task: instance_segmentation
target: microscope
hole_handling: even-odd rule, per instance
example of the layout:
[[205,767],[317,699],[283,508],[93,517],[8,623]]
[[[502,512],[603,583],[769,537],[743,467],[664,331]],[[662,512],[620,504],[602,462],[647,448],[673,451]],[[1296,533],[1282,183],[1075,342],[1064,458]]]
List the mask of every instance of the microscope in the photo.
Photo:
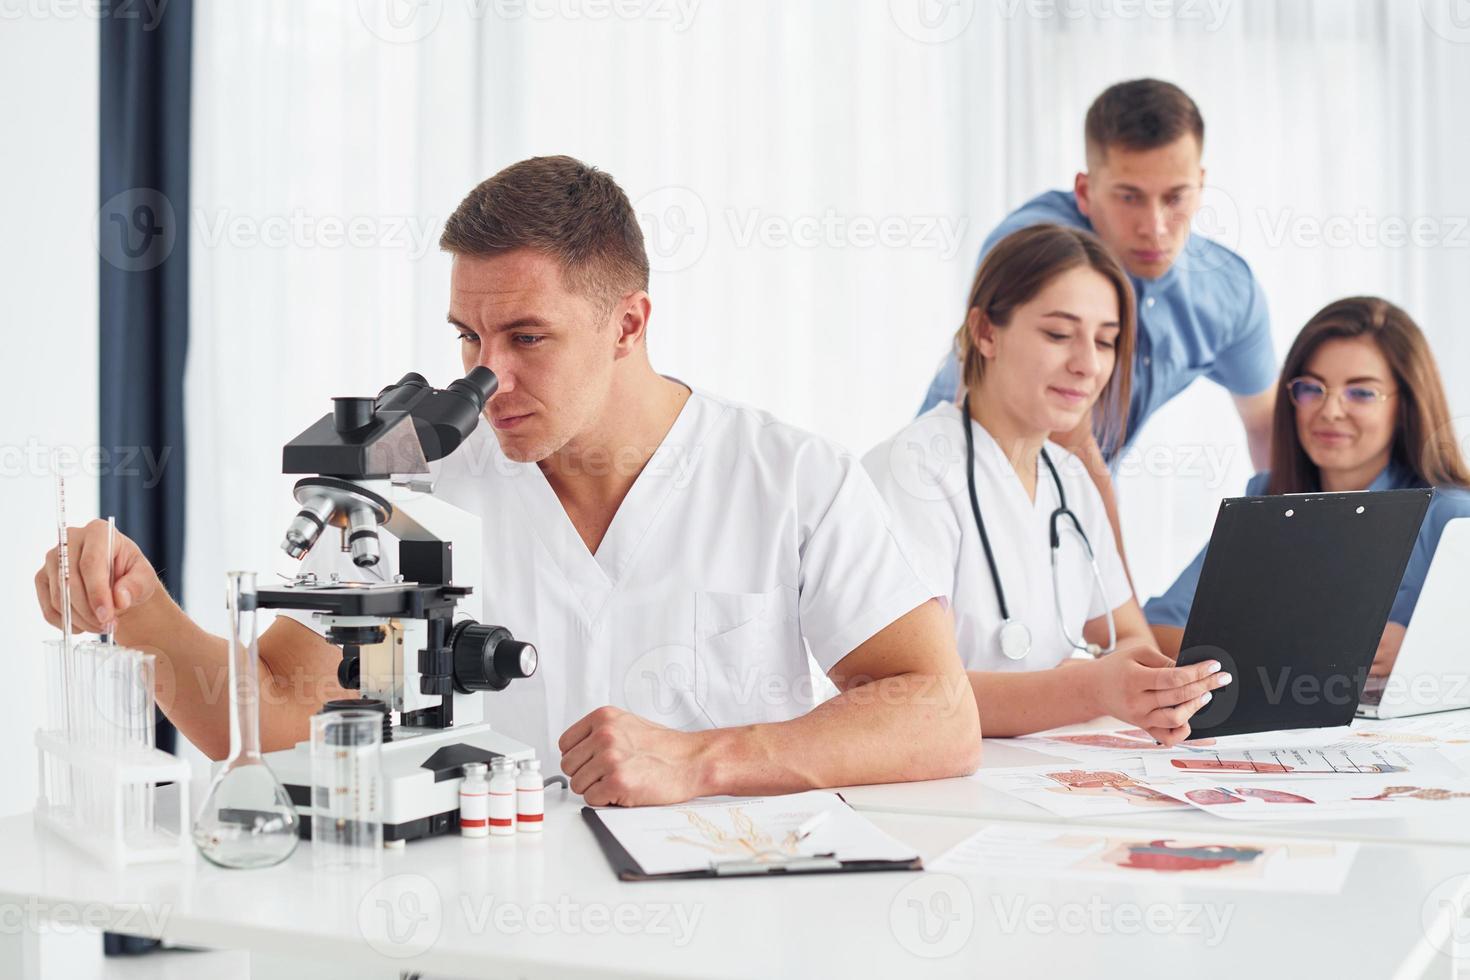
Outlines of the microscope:
[[[296,482],[293,493],[301,508],[288,527],[282,547],[294,560],[304,558],[329,526],[340,530],[342,548],[368,577],[380,561],[380,528],[398,539],[397,572],[392,581],[323,581],[306,572],[287,585],[258,591],[257,607],[312,611],[342,655],[337,674],[341,687],[360,690],[361,698],[328,702],[323,711],[365,709],[382,713],[382,806],[384,843],[399,843],[458,830],[458,791],[464,763],[531,757],[531,748],[495,733],[483,717],[486,691],[500,691],[537,670],[537,650],[502,627],[482,623],[481,598],[469,587],[454,584],[453,571],[475,576],[481,568],[481,520],[433,496],[428,463],[449,456],[474,430],[486,402],[499,385],[493,372],[480,365],[442,390],[431,388],[422,376],[411,372],[373,397],[333,398],[334,409],[283,447],[283,473],[308,475]],[[303,817],[312,814],[310,742],[265,756]],[[301,820],[302,833],[309,836],[311,820]]]

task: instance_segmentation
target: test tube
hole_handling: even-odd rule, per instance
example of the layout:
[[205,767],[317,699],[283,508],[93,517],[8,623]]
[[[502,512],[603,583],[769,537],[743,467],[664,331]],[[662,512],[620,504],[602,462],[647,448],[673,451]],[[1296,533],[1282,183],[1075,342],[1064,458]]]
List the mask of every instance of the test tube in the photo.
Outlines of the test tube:
[[311,717],[312,827],[313,867],[328,870],[345,870],[377,867],[381,857],[383,834],[381,754],[383,713],[371,710],[329,710]]
[[[135,661],[136,682],[134,692],[136,712],[132,715],[138,728],[135,742],[147,752],[155,749],[155,695],[154,682],[156,667],[156,655],[137,651]],[[140,828],[143,833],[151,835],[155,831],[153,786],[145,786],[142,790],[143,795],[140,808]]]
[[[99,719],[105,704],[98,699],[98,691],[103,682],[98,676],[95,642],[84,641],[73,644],[73,653],[76,659],[74,679],[77,683],[78,696],[74,718],[79,725],[79,742],[90,747],[101,747]],[[80,815],[84,826],[96,827],[99,823],[97,783],[96,774],[84,770],[79,776],[81,795]]]
[[[66,700],[69,695],[64,669],[64,645],[60,639],[43,641],[43,659],[46,665],[46,674],[48,689],[48,727],[51,733],[57,737],[66,738]],[[47,753],[46,760],[46,789],[48,807],[59,817],[72,805],[70,767]]]

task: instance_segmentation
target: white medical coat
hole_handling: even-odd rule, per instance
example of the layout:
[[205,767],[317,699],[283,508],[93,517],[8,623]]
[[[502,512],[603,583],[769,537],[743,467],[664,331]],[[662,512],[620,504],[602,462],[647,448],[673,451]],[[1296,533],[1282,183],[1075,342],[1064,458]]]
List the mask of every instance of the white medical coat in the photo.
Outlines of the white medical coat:
[[[958,648],[967,670],[1010,671],[1055,667],[1073,653],[1060,628],[1050,562],[1049,518],[1058,505],[1056,487],[1043,462],[1038,458],[1034,500],[1029,497],[1006,453],[984,427],[972,420],[977,496],[1012,618],[1027,624],[1032,636],[1032,652],[1022,660],[1010,660],[999,649],[1000,608],[971,507],[965,471],[965,439],[960,407],[947,402],[930,410],[869,452],[862,461],[888,504],[905,547],[915,558],[931,591],[948,599],[955,616]],[[1071,636],[1080,640],[1084,623],[1126,603],[1133,596],[1100,495],[1079,458],[1049,441],[1044,447],[1057,469],[1069,508],[1076,514],[1094,550],[1103,586],[1100,595],[1083,546],[1065,520],[1057,566],[1061,600],[1060,617]]]
[[[807,651],[824,672],[877,632],[932,597],[894,533],[887,508],[857,458],[828,442],[746,407],[694,390],[668,434],[627,494],[595,555],[589,552],[538,465],[507,460],[485,421],[454,454],[436,464],[435,495],[482,518],[483,569],[455,569],[454,580],[481,591],[484,621],[504,626],[539,649],[537,675],[486,696],[486,718],[495,729],[533,746],[541,757],[559,761],[556,742],[567,727],[598,706],[615,705],[662,724],[689,730],[786,720],[807,712],[817,700]],[[383,533],[383,559],[367,574],[353,566],[330,528],[305,560],[304,569],[349,580],[392,579],[397,545]]]

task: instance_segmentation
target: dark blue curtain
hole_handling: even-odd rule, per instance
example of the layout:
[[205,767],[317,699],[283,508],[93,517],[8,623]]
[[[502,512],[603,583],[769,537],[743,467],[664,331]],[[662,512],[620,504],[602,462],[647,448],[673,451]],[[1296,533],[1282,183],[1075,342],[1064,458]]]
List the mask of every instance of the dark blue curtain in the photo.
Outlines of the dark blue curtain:
[[[116,516],[119,528],[136,541],[158,570],[164,586],[177,595],[181,587],[184,544],[184,369],[188,335],[189,130],[192,0],[161,0],[147,5],[128,0],[103,0],[100,21],[100,198],[98,238],[100,259],[99,360],[101,446],[108,455],[99,486],[102,512]],[[140,952],[156,944],[151,941],[108,934],[104,940],[107,953]],[[177,734],[159,715],[158,745],[172,752]]]

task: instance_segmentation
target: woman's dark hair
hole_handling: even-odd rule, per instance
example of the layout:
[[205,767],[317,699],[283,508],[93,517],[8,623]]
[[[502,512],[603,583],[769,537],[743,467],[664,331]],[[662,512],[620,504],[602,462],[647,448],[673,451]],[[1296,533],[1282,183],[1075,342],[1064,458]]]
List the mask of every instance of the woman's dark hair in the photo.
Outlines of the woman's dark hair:
[[1270,494],[1314,492],[1321,490],[1320,473],[1304,449],[1297,432],[1295,409],[1284,386],[1302,374],[1315,351],[1328,340],[1365,338],[1372,341],[1388,363],[1398,392],[1392,458],[1416,476],[1422,485],[1470,486],[1470,474],[1456,439],[1443,385],[1427,340],[1412,318],[1398,306],[1377,297],[1350,297],[1332,302],[1313,316],[1298,335],[1285,359],[1273,417],[1270,480],[1267,490]]

